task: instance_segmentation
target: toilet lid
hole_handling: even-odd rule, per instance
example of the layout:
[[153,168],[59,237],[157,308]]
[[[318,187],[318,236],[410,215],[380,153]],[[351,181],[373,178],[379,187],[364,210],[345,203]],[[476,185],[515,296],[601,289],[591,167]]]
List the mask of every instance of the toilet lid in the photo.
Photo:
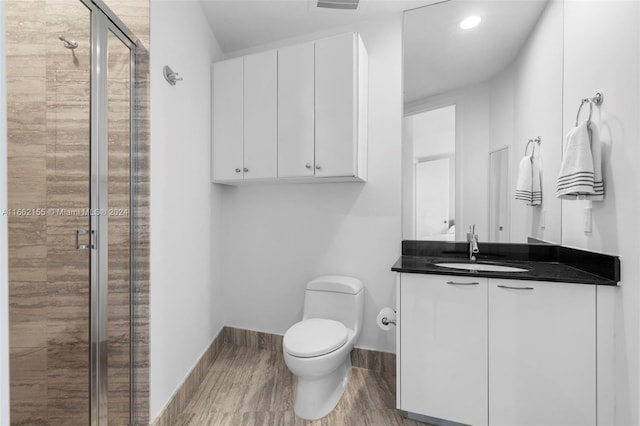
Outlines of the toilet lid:
[[333,351],[344,345],[347,341],[348,333],[346,327],[340,322],[327,319],[312,318],[297,323],[287,330],[284,337],[283,345],[286,351],[293,356],[302,357],[313,357],[322,355]]

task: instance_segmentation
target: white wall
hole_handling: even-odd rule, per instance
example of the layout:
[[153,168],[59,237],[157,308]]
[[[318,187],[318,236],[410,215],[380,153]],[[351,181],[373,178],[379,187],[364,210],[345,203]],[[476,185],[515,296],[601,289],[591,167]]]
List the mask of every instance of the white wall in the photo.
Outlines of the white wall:
[[[416,158],[447,154],[455,152],[455,105],[432,110],[426,112],[405,117],[405,120],[412,122],[413,131],[412,133],[413,157]],[[405,142],[407,138],[403,135]]]
[[593,201],[593,232],[585,233],[582,226],[585,201],[562,201],[562,222],[563,244],[620,255],[622,280],[619,288],[598,288],[599,372],[598,416],[600,425],[636,425],[640,423],[638,412],[639,361],[640,257],[640,172],[639,91],[640,61],[639,42],[640,4],[634,1],[565,1],[564,84],[564,134],[575,124],[575,117],[581,98],[593,96],[599,90],[605,95],[603,104],[594,110],[593,120],[603,142],[603,164],[605,188],[605,200],[600,202]]
[[[7,215],[0,215],[0,424],[9,425],[9,337],[8,326],[9,322],[8,311],[8,242]],[[0,106],[0,213],[7,208],[7,175],[6,106],[5,33],[5,17],[4,13],[5,1],[0,1],[0,59]]]
[[[363,332],[356,346],[394,352],[395,337],[393,332],[382,332],[375,324],[376,315],[383,306],[395,306],[395,274],[389,269],[400,254],[401,225],[400,220],[400,168],[402,103],[402,16],[398,14],[382,20],[360,23],[356,26],[333,31],[334,35],[351,30],[360,32],[369,54],[368,182],[363,183],[301,184],[279,184],[225,188],[223,193],[224,209],[225,249],[223,253],[226,324],[230,326],[281,334],[301,318],[305,284],[311,279],[321,274],[342,274],[360,278],[365,286],[365,311]],[[318,34],[307,36],[309,40],[317,38]],[[290,39],[280,44],[292,44]]]
[[[220,241],[221,199],[220,188],[210,184],[210,64],[221,56],[220,48],[202,14],[200,3],[193,1],[155,1],[151,1],[151,231],[151,336],[150,373],[151,377],[150,416],[155,418],[223,326],[223,305],[221,301],[220,260]],[[171,87],[163,78],[161,68],[168,64],[185,79]]]

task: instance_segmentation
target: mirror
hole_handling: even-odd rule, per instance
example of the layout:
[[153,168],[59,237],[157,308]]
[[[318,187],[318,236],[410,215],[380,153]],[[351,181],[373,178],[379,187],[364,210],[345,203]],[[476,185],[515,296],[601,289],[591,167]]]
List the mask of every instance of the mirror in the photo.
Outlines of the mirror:
[[[554,193],[562,152],[563,5],[561,0],[463,0],[452,0],[404,12],[404,97],[402,190],[404,239],[465,241],[469,226],[475,224],[480,241],[511,242],[525,243],[534,239],[557,243],[561,242],[561,203]],[[535,156],[540,172],[538,178],[539,188],[532,188],[534,199],[542,193],[540,205],[516,199],[516,189],[523,190],[518,182],[521,161],[525,155]],[[478,25],[465,30],[463,20],[473,16],[481,18]]]

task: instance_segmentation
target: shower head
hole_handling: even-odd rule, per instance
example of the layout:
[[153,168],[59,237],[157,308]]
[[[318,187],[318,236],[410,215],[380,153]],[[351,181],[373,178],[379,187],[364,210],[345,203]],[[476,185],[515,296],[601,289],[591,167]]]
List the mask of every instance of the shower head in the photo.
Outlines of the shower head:
[[67,40],[64,35],[59,35],[59,40],[63,41],[65,47],[72,50],[77,48],[78,47],[78,43],[76,41],[72,40]]

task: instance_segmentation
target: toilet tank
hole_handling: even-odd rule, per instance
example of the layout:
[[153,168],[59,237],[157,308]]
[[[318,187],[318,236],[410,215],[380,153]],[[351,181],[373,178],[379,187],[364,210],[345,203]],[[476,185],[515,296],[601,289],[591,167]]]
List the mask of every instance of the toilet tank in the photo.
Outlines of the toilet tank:
[[306,289],[304,303],[303,320],[311,318],[320,318],[336,320],[342,323],[348,328],[354,330],[357,336],[361,330],[362,326],[364,299],[364,288],[362,282],[356,278],[341,276],[321,276],[309,282]]

